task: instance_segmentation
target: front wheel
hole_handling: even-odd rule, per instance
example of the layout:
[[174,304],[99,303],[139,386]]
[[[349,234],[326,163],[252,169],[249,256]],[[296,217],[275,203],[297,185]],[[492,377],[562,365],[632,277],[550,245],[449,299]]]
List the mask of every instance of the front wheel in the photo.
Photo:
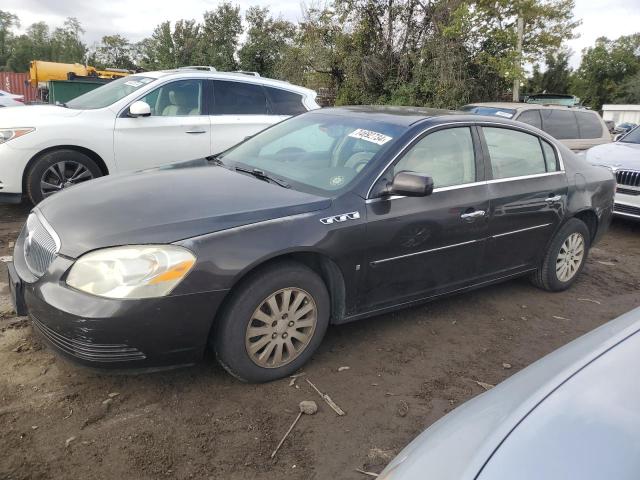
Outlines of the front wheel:
[[572,217],[556,234],[540,267],[532,276],[532,282],[540,288],[550,291],[561,291],[570,287],[582,270],[586,261],[590,244],[590,232],[585,223],[578,219]]
[[74,150],[62,149],[46,153],[36,160],[27,173],[26,184],[28,197],[34,205],[53,194],[79,183],[101,176],[102,172],[96,163],[89,156]]
[[240,380],[248,382],[266,382],[290,375],[306,363],[320,344],[329,323],[330,311],[329,295],[322,279],[308,267],[294,262],[283,262],[263,269],[251,275],[238,286],[223,311],[210,341],[219,361],[227,371]]

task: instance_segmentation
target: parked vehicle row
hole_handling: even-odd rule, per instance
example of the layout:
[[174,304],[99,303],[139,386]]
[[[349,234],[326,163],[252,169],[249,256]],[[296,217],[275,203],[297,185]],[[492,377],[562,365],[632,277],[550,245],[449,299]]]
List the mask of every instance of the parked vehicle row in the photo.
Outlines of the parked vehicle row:
[[166,164],[181,159],[200,158],[223,151],[270,125],[296,114],[319,107],[315,101],[316,92],[280,81],[241,74],[180,69],[172,71],[150,72],[121,78],[77,98],[62,106],[34,105],[19,109],[0,109],[0,200],[20,202],[24,193],[35,204],[54,193],[78,183],[112,173],[134,171]]
[[231,374],[246,381],[261,382],[289,375],[303,365],[318,347],[329,324],[347,322],[526,274],[540,287],[554,292],[570,287],[582,268],[590,248],[608,228],[612,212],[615,181],[609,169],[589,165],[549,135],[521,123],[504,119],[423,109],[354,107],[310,111],[267,129],[222,154],[203,160],[115,178],[101,178],[46,199],[34,209],[16,243],[13,265],[8,268],[19,314],[28,312],[36,328],[62,353],[90,366],[140,368],[192,363],[200,359],[208,345]]

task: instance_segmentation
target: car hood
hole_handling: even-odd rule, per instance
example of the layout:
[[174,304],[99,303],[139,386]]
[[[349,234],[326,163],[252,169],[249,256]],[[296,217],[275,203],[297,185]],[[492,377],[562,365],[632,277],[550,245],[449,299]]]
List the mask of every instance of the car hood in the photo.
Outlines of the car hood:
[[[550,354],[486,392],[465,403],[436,422],[409,444],[387,467],[380,476],[380,480],[430,479],[447,480],[471,480],[476,478],[495,451],[527,415],[556,390],[562,391],[567,380],[616,345],[640,330],[640,307],[598,328]],[[568,395],[581,393],[569,391]]]
[[590,163],[597,165],[602,165],[626,169],[640,170],[640,144],[620,142],[615,142],[594,147],[587,151],[586,158]]
[[189,166],[189,168],[165,168],[132,174],[112,176],[90,181],[59,193],[45,200],[37,207],[61,239],[60,254],[75,258],[90,250],[111,246],[134,244],[168,243],[252,223],[324,209],[330,206],[331,200],[278,186],[222,167],[210,166]]
[[4,109],[0,110],[0,127],[4,128],[23,127],[35,127],[55,122],[55,119],[73,117],[78,115],[83,111],[68,109],[63,107],[52,105],[27,105],[18,109]]

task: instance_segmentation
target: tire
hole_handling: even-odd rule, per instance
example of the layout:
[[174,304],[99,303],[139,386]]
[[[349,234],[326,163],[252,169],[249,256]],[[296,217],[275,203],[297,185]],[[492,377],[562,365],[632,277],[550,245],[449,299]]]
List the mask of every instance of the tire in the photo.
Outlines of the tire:
[[[221,313],[209,342],[220,364],[233,376],[244,382],[260,383],[275,380],[292,374],[308,361],[321,342],[329,323],[330,313],[330,298],[323,280],[308,267],[293,261],[285,261],[262,269],[252,274],[237,287]],[[269,305],[269,299],[275,299],[278,308],[275,312]],[[293,320],[288,315],[293,313],[301,318]],[[282,362],[276,361],[279,348]],[[252,333],[259,332],[254,336],[250,336],[249,328],[253,328]],[[249,349],[257,349],[256,353],[250,354]],[[300,340],[306,336],[306,343]]]
[[[540,267],[531,277],[532,283],[542,289],[555,292],[566,290],[573,284],[585,265],[590,246],[590,232],[585,223],[578,219],[572,218],[565,223],[556,234],[552,241]],[[567,245],[574,251],[573,258],[577,257],[574,252],[580,251],[580,244],[582,248],[582,254],[577,264],[567,253]],[[570,247],[572,239],[575,240],[575,248]],[[565,263],[564,267],[560,263]]]
[[[45,154],[38,158],[28,171],[26,179],[26,192],[31,202],[35,205],[53,193],[76,184],[102,176],[102,172],[96,163],[88,156],[78,151],[66,149],[60,149]],[[77,176],[73,176],[77,170]],[[47,187],[41,187],[46,183]]]

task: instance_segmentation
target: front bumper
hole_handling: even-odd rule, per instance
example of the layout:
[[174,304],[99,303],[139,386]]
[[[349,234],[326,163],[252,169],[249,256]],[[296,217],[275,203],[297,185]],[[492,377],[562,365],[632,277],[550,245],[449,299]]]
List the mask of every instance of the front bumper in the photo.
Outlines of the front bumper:
[[618,216],[637,219],[640,219],[640,189],[622,186],[618,186],[618,190],[615,195],[614,214]]
[[136,300],[124,300],[101,298],[78,291],[67,286],[63,279],[74,261],[58,255],[41,279],[33,279],[22,256],[22,234],[17,241],[14,256],[14,273],[18,276],[26,310],[35,328],[53,348],[67,358],[86,366],[102,369],[151,369],[192,364],[202,359],[216,312],[227,291],[218,291]]
[[10,142],[0,144],[0,203],[19,203],[22,193],[22,182],[25,169],[30,159],[36,153],[30,150],[13,148]]

